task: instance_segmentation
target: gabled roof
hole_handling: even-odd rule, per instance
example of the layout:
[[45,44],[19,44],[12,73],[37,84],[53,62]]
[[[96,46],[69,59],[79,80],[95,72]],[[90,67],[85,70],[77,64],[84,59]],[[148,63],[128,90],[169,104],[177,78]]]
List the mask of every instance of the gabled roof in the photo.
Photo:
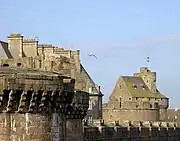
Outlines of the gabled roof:
[[0,58],[9,59],[9,58],[13,58],[9,50],[8,49],[8,43],[1,41],[0,42]]
[[86,81],[89,81],[93,87],[94,89],[94,94],[91,95],[95,95],[95,93],[99,95],[103,95],[100,90],[100,94],[99,92],[94,81],[92,79],[86,70],[81,63],[80,65],[81,69],[80,67],[81,71],[81,74],[87,78],[88,80]]
[[153,93],[152,93],[141,77],[133,76],[121,76],[122,79],[131,95],[133,96],[131,97],[137,97],[152,98],[167,98],[159,92]]

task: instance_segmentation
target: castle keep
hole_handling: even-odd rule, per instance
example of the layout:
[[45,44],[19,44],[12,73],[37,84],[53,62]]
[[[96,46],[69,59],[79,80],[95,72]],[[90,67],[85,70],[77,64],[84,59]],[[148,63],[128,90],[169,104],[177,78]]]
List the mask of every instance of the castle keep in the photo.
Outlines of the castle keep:
[[139,73],[134,73],[133,76],[121,76],[118,80],[112,93],[110,96],[108,104],[104,104],[103,111],[103,119],[107,122],[111,122],[116,120],[120,120],[139,121],[137,120],[146,121],[165,121],[167,118],[167,109],[169,105],[169,99],[159,92],[156,86],[156,74],[155,72],[151,72],[147,67],[142,67]]
[[169,99],[158,90],[156,84],[156,73],[151,71],[146,67],[142,67],[138,73],[134,73],[133,76],[120,76],[109,98],[108,103],[103,104],[103,120],[94,120],[93,124],[89,125],[87,121],[85,121],[84,126],[84,135],[85,141],[116,141],[114,140],[121,141],[179,141],[180,137],[179,110],[168,109],[169,103]]

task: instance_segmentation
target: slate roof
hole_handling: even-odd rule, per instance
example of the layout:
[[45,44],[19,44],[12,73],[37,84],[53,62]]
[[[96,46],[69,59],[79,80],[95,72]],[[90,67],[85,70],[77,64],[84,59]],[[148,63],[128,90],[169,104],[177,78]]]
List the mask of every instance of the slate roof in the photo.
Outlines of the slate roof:
[[[93,91],[99,95],[103,96],[102,92],[100,90],[100,93],[99,93],[95,83],[89,75],[87,71],[85,69],[82,64],[80,64],[81,70],[81,74],[87,77],[87,78],[93,86],[94,91],[93,89]],[[94,93],[91,95],[96,95]]]
[[[133,76],[121,76],[122,79],[131,95],[133,96],[131,97],[139,97],[143,98],[141,97],[148,98],[167,98],[164,95],[159,92],[153,93],[152,93],[141,77]],[[136,89],[134,88],[135,86],[136,88]],[[144,90],[143,88],[144,86]]]
[[8,43],[1,41],[0,42],[0,58],[6,59],[11,58],[13,58],[9,50],[8,49]]

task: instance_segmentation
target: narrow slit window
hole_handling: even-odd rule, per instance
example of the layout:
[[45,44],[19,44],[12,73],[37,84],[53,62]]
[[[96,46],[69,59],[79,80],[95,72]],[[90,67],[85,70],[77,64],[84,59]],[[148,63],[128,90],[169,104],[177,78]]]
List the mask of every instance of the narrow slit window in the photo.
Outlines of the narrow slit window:
[[42,66],[42,62],[43,61],[39,60],[39,68],[43,67]]

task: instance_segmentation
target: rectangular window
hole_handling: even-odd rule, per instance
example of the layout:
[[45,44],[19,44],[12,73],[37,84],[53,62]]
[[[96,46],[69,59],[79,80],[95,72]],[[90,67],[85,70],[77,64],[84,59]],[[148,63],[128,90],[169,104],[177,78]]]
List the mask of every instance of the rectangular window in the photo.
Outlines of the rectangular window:
[[89,88],[89,93],[92,94],[92,87]]
[[100,99],[99,101],[99,109],[101,112],[102,108],[102,104]]
[[89,106],[88,110],[92,110],[93,104],[92,100],[89,100]]
[[122,102],[121,104],[122,100],[120,97],[120,109],[122,106]]
[[93,120],[92,115],[89,115],[88,118],[88,123],[91,124],[93,123]]
[[42,63],[40,59],[39,61],[39,68],[43,67],[42,66]]
[[33,61],[33,68],[36,68],[36,63],[37,62]]
[[52,62],[51,60],[51,70],[53,70],[54,64],[53,60]]

